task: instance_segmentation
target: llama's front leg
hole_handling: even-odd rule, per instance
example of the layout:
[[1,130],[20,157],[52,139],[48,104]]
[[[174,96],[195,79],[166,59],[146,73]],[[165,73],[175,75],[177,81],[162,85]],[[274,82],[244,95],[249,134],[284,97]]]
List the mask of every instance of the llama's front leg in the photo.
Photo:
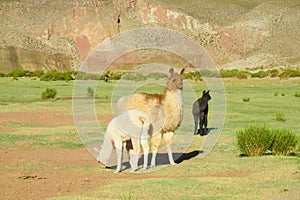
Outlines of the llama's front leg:
[[205,114],[204,117],[204,135],[207,135],[208,134],[207,123],[207,114]]
[[159,133],[157,134],[153,136],[152,136],[151,140],[152,144],[151,149],[152,152],[151,167],[155,167],[156,165],[156,157],[157,153],[161,140],[162,136],[161,133]]
[[163,134],[163,138],[166,144],[167,150],[169,161],[171,165],[175,165],[176,163],[174,161],[172,153],[171,144],[173,136],[173,132],[168,132]]
[[144,161],[143,170],[146,170],[148,166],[148,159],[149,149],[148,138],[144,138],[144,140],[142,137],[141,142],[141,144],[143,148],[144,156]]
[[199,124],[200,128],[199,126],[200,132],[201,137],[203,134],[204,136],[204,128],[203,130],[204,122],[204,117],[205,117],[203,112],[201,112],[200,115],[200,120]]

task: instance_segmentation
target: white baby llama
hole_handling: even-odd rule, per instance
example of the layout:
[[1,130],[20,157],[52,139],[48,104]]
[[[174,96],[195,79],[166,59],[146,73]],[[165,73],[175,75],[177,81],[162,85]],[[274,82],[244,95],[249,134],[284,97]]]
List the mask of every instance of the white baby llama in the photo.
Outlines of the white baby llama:
[[148,164],[148,159],[149,147],[148,143],[150,123],[150,119],[147,114],[138,110],[132,109],[123,113],[112,119],[108,125],[104,138],[102,146],[100,150],[95,147],[94,149],[96,153],[97,157],[97,161],[105,165],[108,161],[111,155],[113,148],[113,142],[116,148],[117,158],[117,167],[115,172],[120,172],[122,163],[123,146],[131,140],[133,148],[133,150],[129,151],[130,155],[130,164],[133,172],[138,169],[138,159],[140,151],[140,144],[142,145],[144,153],[144,164],[143,169],[146,169]]

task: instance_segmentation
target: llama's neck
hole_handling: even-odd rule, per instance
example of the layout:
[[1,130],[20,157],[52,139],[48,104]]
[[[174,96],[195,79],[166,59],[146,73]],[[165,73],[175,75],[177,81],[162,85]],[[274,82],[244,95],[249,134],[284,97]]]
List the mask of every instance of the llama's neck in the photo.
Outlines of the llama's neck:
[[183,105],[182,94],[182,90],[179,90],[179,89],[175,91],[174,92],[168,89],[166,89],[164,95],[165,96],[164,101],[164,106],[166,110],[167,114],[167,117],[165,125],[164,131],[174,131],[180,124],[182,120],[183,114]]
[[109,159],[112,152],[113,147],[110,139],[106,136],[105,135],[103,142],[102,147],[101,145],[100,156],[100,161],[105,164],[107,163]]

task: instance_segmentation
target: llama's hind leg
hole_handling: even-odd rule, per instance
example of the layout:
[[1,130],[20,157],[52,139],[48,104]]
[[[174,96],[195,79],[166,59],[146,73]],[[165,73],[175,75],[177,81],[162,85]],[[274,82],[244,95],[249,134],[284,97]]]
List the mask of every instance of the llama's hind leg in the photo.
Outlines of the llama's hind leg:
[[122,141],[121,143],[119,142],[115,142],[116,149],[117,159],[117,167],[115,173],[121,172],[122,162],[123,151],[122,146],[123,148]]
[[194,134],[195,136],[198,132],[198,129],[197,131],[198,127],[199,116],[200,118],[199,114],[193,114],[194,120]]
[[200,131],[200,135],[203,136],[204,134],[204,128],[203,130],[204,122],[205,121],[204,118],[205,117],[203,112],[201,112],[200,115],[200,120],[199,124],[200,128],[199,126]]
[[173,132],[167,132],[163,134],[163,138],[166,144],[167,150],[169,161],[171,165],[175,165],[176,163],[174,161],[172,153],[171,144],[173,136]]
[[148,138],[143,138],[145,139],[141,139],[141,144],[143,148],[144,156],[144,161],[143,170],[146,170],[148,166],[148,159],[149,149]]
[[162,137],[161,133],[159,133],[157,134],[153,136],[152,135],[151,142],[152,144],[151,149],[152,153],[151,166],[152,167],[156,166],[156,157],[157,153]]

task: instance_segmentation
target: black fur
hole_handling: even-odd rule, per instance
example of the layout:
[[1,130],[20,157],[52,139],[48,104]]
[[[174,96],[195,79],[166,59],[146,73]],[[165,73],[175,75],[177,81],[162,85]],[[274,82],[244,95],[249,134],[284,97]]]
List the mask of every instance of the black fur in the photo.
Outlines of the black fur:
[[[204,89],[202,96],[202,97],[195,101],[193,105],[193,109],[192,114],[193,112],[194,121],[195,125],[194,134],[196,134],[200,133],[200,135],[205,135],[208,133],[207,126],[208,107],[208,102],[211,98],[210,94],[208,89],[207,93]],[[197,130],[198,126],[198,121],[199,123],[199,130]],[[203,128],[204,125],[204,130]],[[200,118],[200,122],[199,120]]]

